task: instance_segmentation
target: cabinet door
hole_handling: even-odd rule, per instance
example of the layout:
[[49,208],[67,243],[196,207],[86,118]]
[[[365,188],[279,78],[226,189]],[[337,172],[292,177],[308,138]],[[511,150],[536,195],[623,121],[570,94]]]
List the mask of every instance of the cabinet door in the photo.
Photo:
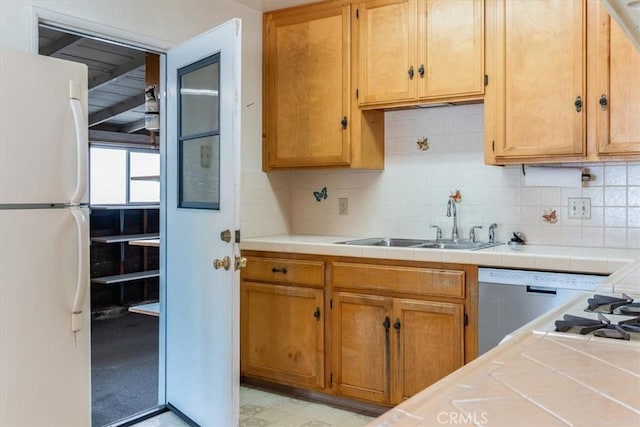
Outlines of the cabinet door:
[[484,0],[428,0],[418,2],[418,97],[422,99],[438,98],[482,94],[484,90],[484,49]]
[[350,26],[349,6],[334,2],[323,7],[314,6],[303,12],[298,9],[280,13],[266,14],[264,20],[264,135],[267,152],[267,162],[270,167],[292,167],[348,164],[350,159],[350,136],[347,130],[350,92],[349,49],[348,45]]
[[[640,154],[640,53],[627,38],[617,24],[611,20],[605,9],[598,5],[597,52],[592,53],[596,55],[597,67],[597,82],[590,100],[596,107],[596,138],[598,155],[603,156],[611,155]],[[606,99],[607,105],[602,108],[599,103],[603,95]]]
[[333,363],[335,388],[339,394],[380,403],[390,403],[391,392],[390,375],[391,364],[390,351],[390,331],[391,299],[375,296],[337,292],[333,296],[332,329]]
[[415,99],[417,74],[415,57],[416,49],[416,0],[373,0],[359,3],[357,7],[358,39],[358,88],[360,105],[377,104],[385,102]]
[[393,299],[393,306],[394,368],[394,388],[393,403],[397,404],[408,398],[462,366],[464,362],[464,310],[462,304],[434,302],[399,299]]
[[323,291],[319,290],[296,287],[250,283],[244,282],[241,288],[241,365],[243,373],[290,384],[319,389],[324,388],[324,338]]
[[546,1],[514,0],[498,0],[487,2],[487,72],[489,80],[485,98],[485,128],[488,147],[496,157],[504,159],[514,158],[525,159],[545,158],[559,159],[585,155],[585,107],[576,108],[576,101],[585,102],[585,45],[583,36],[585,27],[585,1],[550,0]]

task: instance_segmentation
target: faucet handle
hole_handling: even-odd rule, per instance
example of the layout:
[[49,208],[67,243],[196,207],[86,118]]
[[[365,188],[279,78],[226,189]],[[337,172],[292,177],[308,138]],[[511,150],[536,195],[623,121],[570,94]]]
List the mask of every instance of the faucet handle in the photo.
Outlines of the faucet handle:
[[497,228],[497,224],[496,223],[492,223],[489,227],[489,241],[492,243],[494,243],[495,239],[495,229]]
[[440,227],[436,225],[430,225],[430,228],[436,228],[436,239],[441,239],[442,237],[442,231]]
[[470,238],[471,242],[475,242],[476,236],[475,230],[477,229],[481,229],[484,227],[481,225],[471,226],[469,233],[469,240]]

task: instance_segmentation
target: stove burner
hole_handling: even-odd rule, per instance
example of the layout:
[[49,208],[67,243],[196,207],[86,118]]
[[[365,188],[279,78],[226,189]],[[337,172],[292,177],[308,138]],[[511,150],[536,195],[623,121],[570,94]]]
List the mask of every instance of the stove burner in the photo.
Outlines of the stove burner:
[[[640,303],[632,304],[634,299],[623,293],[621,298],[613,297],[605,295],[596,294],[587,300],[589,306],[584,310],[587,312],[593,312],[613,314],[615,310],[630,305],[635,306],[632,310],[636,308],[640,308]],[[636,313],[640,314],[640,310]],[[634,312],[629,314],[635,314]]]
[[555,320],[556,332],[565,332],[586,335],[591,333],[595,336],[615,339],[630,340],[631,335],[627,332],[640,332],[640,317],[620,321],[616,324],[612,324],[610,320],[602,313],[598,313],[598,319],[585,318],[568,314],[563,315],[563,320]]
[[632,303],[619,307],[618,312],[619,310],[620,314],[627,315],[640,316],[640,303]]

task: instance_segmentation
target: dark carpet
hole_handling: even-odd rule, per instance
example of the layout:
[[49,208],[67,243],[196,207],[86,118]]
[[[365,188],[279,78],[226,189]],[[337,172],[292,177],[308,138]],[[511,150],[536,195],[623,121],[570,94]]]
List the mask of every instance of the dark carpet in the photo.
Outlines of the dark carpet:
[[157,317],[128,312],[121,316],[114,318],[92,320],[92,425],[95,427],[107,425],[145,410],[158,407],[158,345],[159,325]]

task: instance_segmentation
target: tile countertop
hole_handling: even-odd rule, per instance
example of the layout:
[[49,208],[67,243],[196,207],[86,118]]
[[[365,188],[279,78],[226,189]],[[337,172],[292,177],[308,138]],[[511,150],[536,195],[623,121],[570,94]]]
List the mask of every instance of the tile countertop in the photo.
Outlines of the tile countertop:
[[281,235],[275,236],[241,239],[241,249],[248,250],[301,253],[310,254],[391,259],[472,264],[495,267],[549,270],[575,272],[609,274],[617,271],[631,262],[640,259],[640,249],[622,249],[527,245],[522,246],[515,250],[505,244],[491,248],[472,251],[467,250],[418,249],[344,245],[338,245],[334,243],[362,237],[340,236]]

